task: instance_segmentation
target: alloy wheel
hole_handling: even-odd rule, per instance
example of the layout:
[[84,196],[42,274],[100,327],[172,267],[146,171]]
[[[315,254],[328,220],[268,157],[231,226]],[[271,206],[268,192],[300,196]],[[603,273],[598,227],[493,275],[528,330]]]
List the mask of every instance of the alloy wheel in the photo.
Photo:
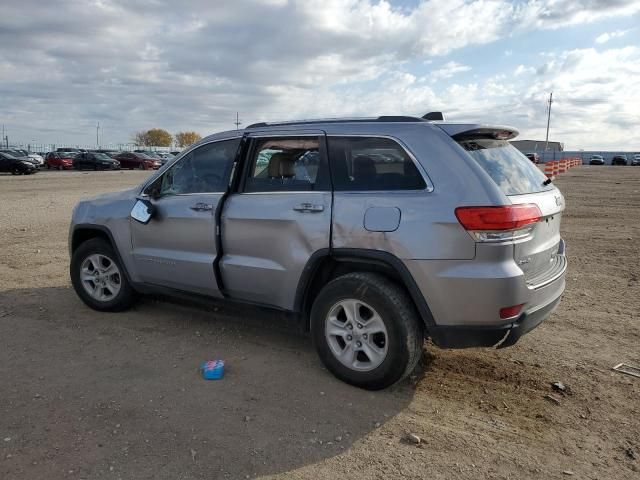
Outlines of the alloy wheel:
[[325,321],[325,336],[332,353],[342,364],[351,369],[364,372],[373,370],[382,364],[387,355],[388,347],[388,336],[385,324],[380,316],[373,307],[362,301],[354,299],[344,299],[335,304],[329,311]]
[[80,268],[80,278],[82,285],[87,293],[96,300],[103,302],[109,301],[116,297],[120,291],[122,280],[120,270],[112,259],[102,254],[92,254],[83,261]]

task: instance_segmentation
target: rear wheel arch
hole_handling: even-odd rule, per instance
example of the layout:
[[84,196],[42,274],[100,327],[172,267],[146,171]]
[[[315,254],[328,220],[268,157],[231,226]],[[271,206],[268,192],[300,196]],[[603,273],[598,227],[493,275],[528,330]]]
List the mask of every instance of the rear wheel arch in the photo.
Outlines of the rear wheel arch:
[[426,336],[430,327],[435,325],[432,314],[426,301],[412,276],[402,261],[391,253],[376,250],[348,249],[319,250],[312,255],[304,269],[299,282],[294,305],[294,310],[302,315],[305,323],[304,327],[309,331],[310,325],[309,321],[312,304],[322,288],[333,279],[354,272],[368,272],[381,274],[396,283],[407,292],[423,323]]

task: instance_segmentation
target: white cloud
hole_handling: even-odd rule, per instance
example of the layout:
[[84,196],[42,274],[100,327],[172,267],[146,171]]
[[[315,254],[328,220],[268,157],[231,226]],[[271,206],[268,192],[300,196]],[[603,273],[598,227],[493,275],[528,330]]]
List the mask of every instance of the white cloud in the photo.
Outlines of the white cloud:
[[517,76],[528,74],[532,74],[536,72],[536,69],[532,67],[525,67],[525,66],[521,64],[514,70],[514,75]]
[[434,81],[450,78],[457,74],[469,71],[471,70],[471,67],[466,65],[460,64],[454,61],[450,61],[445,63],[442,67],[431,72],[428,76]]
[[[578,92],[581,78],[599,78],[603,94],[612,95],[614,105],[619,105],[622,95],[638,85],[632,77],[624,88],[612,73],[622,75],[624,67],[616,56],[581,51],[545,57],[545,64],[508,67],[508,77],[474,78],[469,84],[461,78],[471,67],[444,58],[447,53],[466,47],[493,42],[530,29],[552,29],[640,11],[640,0],[543,0],[511,3],[504,0],[424,0],[411,7],[398,8],[383,0],[231,0],[175,2],[156,0],[151,7],[143,0],[103,0],[92,2],[24,0],[3,5],[0,20],[0,98],[10,100],[3,102],[3,119],[13,136],[49,142],[90,143],[97,119],[104,125],[106,141],[127,141],[132,131],[158,126],[174,131],[186,128],[206,133],[230,127],[237,110],[246,122],[327,115],[418,114],[441,108],[453,117],[509,121],[519,126],[539,123],[537,103],[544,107],[544,93],[551,88],[566,88],[555,75],[560,71],[574,70],[576,78],[562,80]],[[441,65],[424,78],[407,66],[412,64]],[[625,107],[623,118],[640,131],[638,117]],[[601,65],[585,64],[585,55],[600,55]],[[600,114],[601,105],[595,104],[583,114]],[[508,57],[508,42],[496,47]],[[604,79],[622,89],[616,93]],[[636,52],[627,61],[639,63]]]
[[621,31],[606,32],[600,35],[595,39],[595,43],[599,44],[603,44],[607,42],[612,39],[617,38],[624,36],[627,32],[626,30],[619,30]]

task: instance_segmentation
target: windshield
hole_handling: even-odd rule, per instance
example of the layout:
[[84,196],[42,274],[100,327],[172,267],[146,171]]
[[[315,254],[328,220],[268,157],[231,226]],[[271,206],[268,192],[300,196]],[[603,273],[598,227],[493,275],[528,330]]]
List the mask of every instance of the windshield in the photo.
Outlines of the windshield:
[[553,189],[553,185],[545,184],[546,177],[528,158],[506,141],[500,140],[477,138],[457,141],[477,162],[483,168],[506,195],[516,195],[540,192]]
[[107,154],[103,153],[94,153],[94,158],[100,160],[105,160],[109,161],[112,159]]

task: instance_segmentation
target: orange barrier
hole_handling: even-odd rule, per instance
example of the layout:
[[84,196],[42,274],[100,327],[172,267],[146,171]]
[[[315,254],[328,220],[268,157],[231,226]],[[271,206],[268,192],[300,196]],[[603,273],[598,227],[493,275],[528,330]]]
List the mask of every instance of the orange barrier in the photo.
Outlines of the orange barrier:
[[565,173],[567,170],[567,160],[565,159],[561,159],[559,162],[559,174]]
[[582,159],[578,157],[570,157],[557,160],[550,160],[544,163],[542,167],[541,166],[543,172],[547,178],[551,178],[559,175],[568,171],[570,169],[582,165]]
[[544,174],[545,174],[547,178],[552,178],[554,175],[554,163],[553,161],[549,161],[544,164]]

